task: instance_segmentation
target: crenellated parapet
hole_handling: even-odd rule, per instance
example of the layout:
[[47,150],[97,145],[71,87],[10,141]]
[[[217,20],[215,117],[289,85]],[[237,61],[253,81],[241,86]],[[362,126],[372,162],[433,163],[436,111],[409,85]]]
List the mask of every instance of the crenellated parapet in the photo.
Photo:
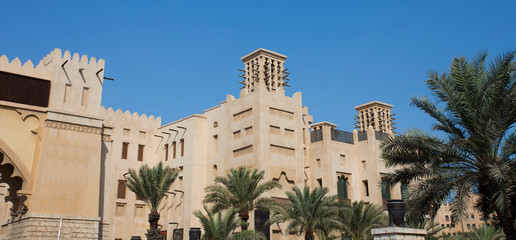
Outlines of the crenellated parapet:
[[103,106],[101,108],[101,115],[104,119],[104,125],[113,128],[120,127],[127,128],[144,129],[155,130],[161,126],[161,117],[157,117],[157,118],[152,115],[148,116],[145,114],[141,114],[141,115],[136,112],[132,113],[128,111],[122,111],[121,109],[115,110],[111,107],[107,109]]
[[69,64],[64,62],[69,60],[69,63],[85,68],[90,68],[93,70],[99,70],[103,68],[105,63],[104,59],[100,59],[97,61],[95,57],[91,57],[89,60],[87,55],[80,56],[78,53],[74,53],[72,57],[70,51],[66,50],[63,55],[61,49],[56,48],[51,52],[44,57],[39,63],[42,64],[46,67],[55,65]]
[[0,71],[8,72],[10,73],[27,76],[40,79],[51,80],[53,75],[51,71],[49,71],[45,68],[43,64],[39,64],[35,67],[31,60],[27,60],[23,65],[19,59],[20,58],[14,58],[11,62],[5,54],[0,57]]
[[70,114],[83,116],[92,119],[88,125],[93,125],[100,128],[100,122],[98,120],[100,112],[102,92],[104,81],[104,70],[105,63],[103,59],[98,60],[94,57],[89,58],[85,55],[73,54],[68,51],[63,52],[56,48],[42,59],[39,64],[47,70],[53,73],[51,81],[51,94],[49,102],[49,111],[56,113],[51,115],[52,120],[59,121],[68,121]]

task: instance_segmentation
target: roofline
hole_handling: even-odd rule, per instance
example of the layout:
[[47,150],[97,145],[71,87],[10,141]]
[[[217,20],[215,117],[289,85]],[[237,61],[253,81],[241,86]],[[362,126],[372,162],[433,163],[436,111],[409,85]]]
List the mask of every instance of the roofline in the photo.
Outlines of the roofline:
[[386,107],[390,109],[394,108],[393,107],[393,105],[388,104],[378,101],[374,101],[360,105],[356,106],[355,109],[355,110],[359,110],[359,109],[367,107],[371,105],[380,105],[384,107]]
[[241,58],[242,61],[245,62],[254,57],[262,54],[281,59],[283,61],[287,59],[287,56],[262,48],[260,48],[248,54]]

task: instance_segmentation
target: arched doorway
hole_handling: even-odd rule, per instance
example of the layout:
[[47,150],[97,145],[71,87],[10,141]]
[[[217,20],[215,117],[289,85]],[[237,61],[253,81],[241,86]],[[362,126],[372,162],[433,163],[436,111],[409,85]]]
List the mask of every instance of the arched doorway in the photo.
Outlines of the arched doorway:
[[26,195],[19,192],[19,191],[28,187],[28,180],[27,182],[28,173],[19,160],[14,153],[11,153],[11,150],[5,146],[1,146],[3,142],[0,139],[0,183],[4,183],[8,185],[8,190],[5,198],[5,202],[11,202],[12,206],[10,209],[10,214],[12,218],[24,215],[28,210],[27,206],[25,204],[27,199]]

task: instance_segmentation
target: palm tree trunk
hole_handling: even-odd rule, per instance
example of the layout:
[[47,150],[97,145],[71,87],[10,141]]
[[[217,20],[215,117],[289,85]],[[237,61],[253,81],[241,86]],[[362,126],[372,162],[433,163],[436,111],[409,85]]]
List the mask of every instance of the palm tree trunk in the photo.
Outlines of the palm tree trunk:
[[311,231],[307,231],[305,234],[305,240],[314,240],[315,238],[314,233]]
[[249,216],[248,212],[242,211],[240,211],[239,214],[239,218],[244,222],[241,226],[241,230],[244,231],[248,229],[248,222]]
[[516,228],[513,220],[504,212],[500,211],[496,211],[498,217],[500,221],[500,224],[505,234],[507,239],[516,239]]
[[159,224],[158,223],[160,218],[160,214],[156,211],[152,211],[149,213],[148,220],[148,221],[150,225],[150,229],[148,230],[146,235],[148,240],[159,240],[160,238],[160,232],[158,228]]

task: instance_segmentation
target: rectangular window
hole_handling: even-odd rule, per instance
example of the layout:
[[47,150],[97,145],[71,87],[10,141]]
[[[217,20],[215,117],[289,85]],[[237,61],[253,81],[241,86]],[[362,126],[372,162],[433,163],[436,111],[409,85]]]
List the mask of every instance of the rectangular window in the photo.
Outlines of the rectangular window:
[[366,196],[369,196],[369,192],[368,181],[367,180],[363,180],[364,188]]
[[321,188],[323,187],[322,179],[320,178],[318,179],[317,180],[317,181],[319,185],[320,189]]
[[66,84],[65,89],[64,103],[70,103],[71,91],[72,85],[70,84]]
[[475,218],[474,214],[471,214],[471,219],[475,219]]
[[346,155],[342,154],[340,154],[340,165],[344,167],[346,166]]
[[450,221],[450,219],[448,215],[446,215],[445,218],[446,221]]
[[143,198],[138,195],[136,195],[136,200],[144,201],[143,200]]
[[118,180],[117,198],[120,199],[125,199],[126,193],[126,184],[125,180]]
[[348,199],[347,185],[347,181],[348,179],[346,177],[342,176],[343,177],[338,177],[337,188],[338,197],[342,199]]
[[145,145],[138,145],[138,161],[143,161],[144,151],[144,149]]
[[123,142],[122,149],[122,154],[121,158],[123,159],[127,159],[128,153],[128,149],[129,143],[125,142]]
[[84,87],[83,90],[82,94],[82,98],[81,105],[83,106],[87,106],[88,104],[88,97],[89,89],[88,87]]
[[166,143],[164,147],[165,147],[164,151],[165,149],[165,161],[169,161],[168,160],[169,151],[168,153],[169,150],[169,145],[167,144]]
[[124,216],[125,214],[125,205],[116,205],[115,214],[115,216]]
[[176,141],[175,141],[173,142],[172,143],[172,156],[173,154],[172,159],[174,159],[176,158]]
[[382,193],[382,199],[386,200],[390,200],[391,198],[391,185],[386,180],[382,179],[381,187]]
[[181,139],[180,142],[180,156],[183,157],[184,155],[184,139]]
[[446,224],[446,228],[447,226],[449,229],[450,225],[451,224]]
[[134,216],[137,217],[143,217],[144,215],[144,206],[142,205],[136,205],[135,207],[135,211]]
[[320,159],[316,159],[316,162],[317,168],[321,168],[321,160]]
[[471,229],[471,225],[469,224],[467,224],[467,229],[470,230]]
[[213,135],[213,145],[214,153],[212,154],[216,154],[218,150],[218,135]]

